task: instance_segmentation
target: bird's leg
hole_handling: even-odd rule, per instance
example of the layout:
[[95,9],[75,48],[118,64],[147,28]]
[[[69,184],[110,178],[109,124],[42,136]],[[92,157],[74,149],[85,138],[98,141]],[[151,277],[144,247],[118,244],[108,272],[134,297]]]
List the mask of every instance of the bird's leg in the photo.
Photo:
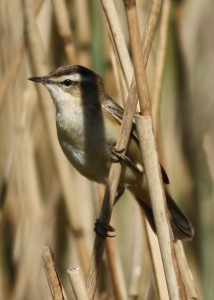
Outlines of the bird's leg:
[[123,186],[119,186],[117,192],[114,203],[114,206],[123,194],[125,190],[125,187]]
[[111,225],[107,224],[106,224],[102,222],[98,219],[97,218],[94,226],[94,230],[96,234],[100,236],[105,238],[108,237],[112,237],[110,238],[117,236],[114,234],[109,234],[109,232],[111,233],[115,232],[115,230]]
[[[114,237],[117,235],[113,234],[109,234],[109,232],[111,233],[115,232],[115,229],[110,225],[102,222],[98,219],[96,219],[96,221],[94,225],[94,231],[99,235],[102,237]],[[117,192],[117,194],[115,198],[114,204],[114,206],[123,194],[125,189],[125,187],[123,186],[119,186]]]
[[[116,235],[111,233],[115,232],[115,230],[111,225],[101,222],[100,219],[96,219],[96,221],[94,225],[94,230],[96,234],[100,236],[105,238],[108,237],[115,237]],[[111,153],[111,158],[113,162],[120,162],[122,159],[121,155],[125,149],[119,150],[113,147],[110,147],[112,154]],[[115,199],[114,204],[117,202],[123,193],[124,192],[124,188],[122,187],[121,189],[119,186]]]

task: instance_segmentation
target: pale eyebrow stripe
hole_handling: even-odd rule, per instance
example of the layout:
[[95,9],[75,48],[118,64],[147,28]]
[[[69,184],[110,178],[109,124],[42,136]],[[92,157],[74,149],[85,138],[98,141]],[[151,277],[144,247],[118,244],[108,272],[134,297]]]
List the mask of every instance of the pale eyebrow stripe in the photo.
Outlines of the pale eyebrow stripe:
[[73,74],[61,76],[51,78],[51,81],[58,83],[56,82],[62,82],[67,79],[71,80],[72,81],[79,82],[83,80],[82,76],[81,75],[76,73],[77,74]]

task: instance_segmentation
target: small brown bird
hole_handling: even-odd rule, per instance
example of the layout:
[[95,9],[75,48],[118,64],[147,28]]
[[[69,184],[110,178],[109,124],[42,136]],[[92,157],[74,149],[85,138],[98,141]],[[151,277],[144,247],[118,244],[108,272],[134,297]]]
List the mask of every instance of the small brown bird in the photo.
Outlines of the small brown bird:
[[[56,107],[56,123],[59,142],[64,153],[73,166],[84,176],[91,180],[101,183],[106,183],[111,163],[112,151],[115,145],[118,136],[123,115],[123,109],[106,93],[102,78],[90,70],[82,66],[76,65],[63,66],[43,77],[31,77],[30,80],[44,84],[49,91]],[[122,170],[118,190],[128,189],[143,209],[148,220],[153,230],[156,231],[153,214],[151,207],[149,193],[146,180],[135,124],[133,123],[131,134],[126,153],[125,159],[121,162],[122,166]],[[170,218],[172,229],[175,239],[188,240],[192,240],[194,233],[194,229],[188,218],[172,199],[166,191],[167,204],[170,214]],[[163,182],[168,185],[169,181],[163,168],[162,167]]]

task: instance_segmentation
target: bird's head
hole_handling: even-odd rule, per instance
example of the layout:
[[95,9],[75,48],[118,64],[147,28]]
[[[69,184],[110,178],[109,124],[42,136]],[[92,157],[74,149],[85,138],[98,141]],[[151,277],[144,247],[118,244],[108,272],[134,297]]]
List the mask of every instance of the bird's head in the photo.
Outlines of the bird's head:
[[69,65],[67,66],[63,66],[49,73],[48,75],[40,77],[32,77],[28,79],[35,82],[41,83],[46,86],[50,93],[52,97],[55,104],[57,105],[66,101],[70,101],[80,99],[84,100],[87,98],[90,102],[90,99],[99,98],[99,93],[104,90],[102,78],[91,70],[79,65]]

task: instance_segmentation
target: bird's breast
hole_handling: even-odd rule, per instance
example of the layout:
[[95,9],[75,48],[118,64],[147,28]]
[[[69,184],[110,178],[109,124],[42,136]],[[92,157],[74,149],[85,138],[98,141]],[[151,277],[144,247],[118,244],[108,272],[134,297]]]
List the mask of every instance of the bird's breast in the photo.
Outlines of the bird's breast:
[[75,144],[81,142],[82,137],[84,133],[84,122],[82,110],[81,108],[76,108],[76,109],[60,111],[56,113],[56,122],[58,134],[63,138],[61,139],[69,140],[69,143]]
[[96,114],[88,114],[81,109],[76,108],[69,112],[57,113],[56,119],[58,138],[62,149],[65,154],[74,167],[81,173],[88,178],[98,182],[105,182],[107,176],[110,163],[110,159],[111,151],[106,138],[105,125],[102,119],[102,115]]

